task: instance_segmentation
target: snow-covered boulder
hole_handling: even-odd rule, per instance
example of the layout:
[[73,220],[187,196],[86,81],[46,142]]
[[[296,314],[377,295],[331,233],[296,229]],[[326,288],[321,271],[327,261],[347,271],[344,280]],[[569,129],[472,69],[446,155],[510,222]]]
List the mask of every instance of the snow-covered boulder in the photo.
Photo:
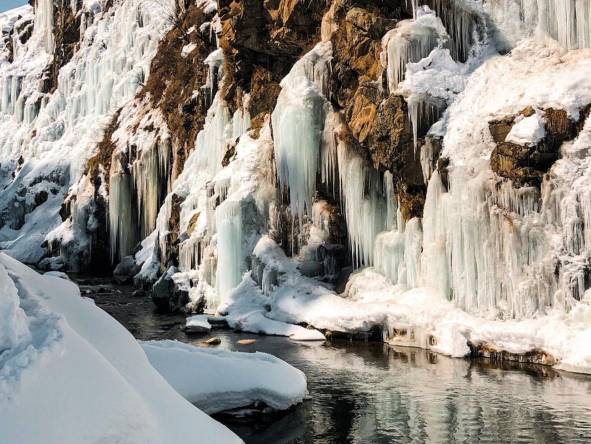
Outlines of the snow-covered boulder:
[[186,323],[184,329],[186,333],[205,333],[211,331],[212,327],[208,320],[208,315],[195,315],[186,319]]
[[201,348],[175,341],[151,341],[142,343],[143,348],[152,364],[181,395],[204,411],[210,414],[261,403],[275,410],[283,410],[301,402],[307,394],[307,380],[303,373],[280,359],[268,354],[259,352],[251,353],[231,352],[217,349]]

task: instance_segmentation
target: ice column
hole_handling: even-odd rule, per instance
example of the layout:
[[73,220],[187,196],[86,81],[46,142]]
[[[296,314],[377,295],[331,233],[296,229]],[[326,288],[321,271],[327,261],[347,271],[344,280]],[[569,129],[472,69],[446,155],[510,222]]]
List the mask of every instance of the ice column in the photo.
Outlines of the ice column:
[[54,25],[54,9],[53,0],[36,0],[35,7],[35,17],[34,32],[41,40],[47,53],[53,53],[55,46],[54,33],[53,35]]
[[[242,248],[242,234],[243,226],[241,214],[241,201],[228,200],[222,203],[216,210],[217,245],[218,257],[217,271],[216,276],[218,298],[222,299],[228,292],[239,284],[242,276],[242,259],[243,255]],[[218,306],[220,301],[213,305]]]
[[320,146],[327,102],[323,95],[327,88],[331,47],[330,43],[321,43],[296,63],[289,74],[281,82],[282,89],[272,115],[272,119],[278,179],[281,187],[289,190],[290,206],[293,217],[301,218],[304,214],[309,214],[312,209],[312,201],[316,187],[316,178],[319,168]]
[[110,175],[109,184],[110,191],[109,200],[109,224],[111,255],[111,259],[113,263],[132,253],[137,243],[136,239],[135,220],[133,210],[132,193],[133,185],[131,176],[122,171],[115,171]]

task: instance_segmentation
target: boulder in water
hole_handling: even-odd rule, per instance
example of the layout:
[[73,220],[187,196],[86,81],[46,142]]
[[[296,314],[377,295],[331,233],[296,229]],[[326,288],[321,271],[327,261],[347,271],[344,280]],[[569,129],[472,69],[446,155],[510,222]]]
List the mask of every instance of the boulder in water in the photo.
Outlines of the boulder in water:
[[170,267],[152,287],[152,299],[155,305],[161,310],[168,312],[173,312],[178,311],[186,305],[189,301],[188,291],[178,288],[177,287],[172,277],[177,271],[175,267]]
[[124,284],[133,282],[133,276],[137,274],[140,270],[136,263],[134,257],[130,255],[131,256],[125,256],[121,261],[116,267],[113,273],[114,279],[117,283]]

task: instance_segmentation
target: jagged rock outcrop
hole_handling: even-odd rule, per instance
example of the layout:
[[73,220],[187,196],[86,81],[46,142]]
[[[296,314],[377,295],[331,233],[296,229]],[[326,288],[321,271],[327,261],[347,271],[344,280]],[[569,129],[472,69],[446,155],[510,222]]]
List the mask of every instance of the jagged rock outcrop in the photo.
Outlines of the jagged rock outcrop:
[[[403,6],[395,2],[373,2],[344,0],[333,2],[330,12],[330,37],[333,47],[333,62],[331,92],[331,99],[338,109],[342,109],[355,142],[376,168],[393,173],[396,194],[400,202],[404,220],[422,216],[426,190],[418,149],[414,146],[413,133],[407,105],[403,97],[388,92],[384,67],[381,63],[382,38],[386,32],[394,27],[398,21],[409,18],[412,14]],[[419,137],[424,136],[428,128],[420,128]]]
[[507,140],[515,124],[525,118],[530,118],[537,112],[531,107],[525,108],[518,116],[510,116],[489,122],[489,129],[496,146],[491,155],[491,168],[495,173],[504,178],[511,179],[517,186],[526,185],[540,186],[543,177],[560,156],[560,148],[563,143],[574,139],[581,130],[583,124],[591,111],[591,106],[586,106],[577,120],[572,119],[565,110],[549,108],[542,111],[544,123],[544,136],[536,144],[518,144]]
[[305,0],[271,0],[267,1],[251,0],[219,0],[218,5],[221,23],[220,44],[225,56],[224,67],[225,78],[223,86],[224,98],[234,110],[240,108],[245,93],[250,96],[246,106],[251,118],[253,129],[257,130],[262,127],[265,116],[273,110],[281,88],[279,84],[297,60],[319,40],[320,27],[323,16],[330,2],[326,0],[311,1]]

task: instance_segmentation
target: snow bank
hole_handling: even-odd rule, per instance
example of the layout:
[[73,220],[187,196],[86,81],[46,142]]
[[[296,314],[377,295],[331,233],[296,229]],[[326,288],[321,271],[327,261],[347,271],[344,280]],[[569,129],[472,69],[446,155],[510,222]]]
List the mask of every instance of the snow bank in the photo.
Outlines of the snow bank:
[[585,345],[591,334],[591,292],[587,292],[583,300],[567,313],[559,309],[550,310],[547,314],[521,320],[491,320],[467,313],[446,299],[435,289],[424,287],[409,289],[403,285],[396,285],[373,268],[366,268],[352,275],[344,293],[340,295],[313,279],[300,275],[292,260],[280,255],[280,248],[269,237],[263,237],[255,250],[262,254],[256,258],[263,262],[269,260],[265,273],[269,273],[271,268],[285,270],[278,275],[276,285],[266,287],[264,292],[248,273],[231,296],[232,303],[226,307],[229,323],[234,327],[246,326],[246,331],[256,331],[255,325],[263,319],[267,322],[277,321],[285,325],[305,323],[319,329],[351,333],[366,332],[375,327],[382,328],[385,342],[395,345],[425,348],[454,357],[463,357],[470,353],[469,344],[519,355],[531,352],[544,352],[552,357],[549,363],[570,371],[591,373],[591,348]]
[[151,363],[178,392],[188,400],[209,414],[242,407],[261,402],[276,410],[283,410],[303,401],[307,393],[307,383],[305,375],[299,370],[272,355],[258,352],[252,353],[229,352],[224,350],[199,348],[175,341],[149,341],[141,344]]
[[219,310],[226,314],[225,318],[231,328],[242,331],[247,332],[290,337],[290,339],[301,341],[325,341],[324,335],[317,330],[305,328],[301,326],[272,319],[267,312],[266,306],[269,302],[258,287],[254,281],[250,278],[250,274],[246,274],[239,286],[230,293],[225,304],[220,306]]
[[40,275],[5,255],[0,253],[0,352],[0,428],[3,442],[12,443],[78,444],[103,442],[152,443],[156,444],[185,442],[199,429],[198,442],[241,442],[236,436],[193,406],[176,393],[149,363],[144,353],[133,337],[119,324],[87,299],[81,298],[75,284],[60,278]]

